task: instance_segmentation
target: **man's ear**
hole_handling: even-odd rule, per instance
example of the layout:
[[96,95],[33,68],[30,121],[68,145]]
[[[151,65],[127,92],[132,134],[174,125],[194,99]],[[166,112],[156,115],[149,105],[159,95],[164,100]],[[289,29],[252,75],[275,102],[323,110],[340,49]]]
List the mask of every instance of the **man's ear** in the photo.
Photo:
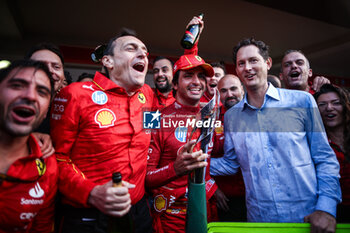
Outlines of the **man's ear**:
[[269,71],[272,66],[272,58],[270,57],[269,56],[267,60],[266,60],[268,68]]
[[103,66],[108,67],[106,68],[112,69],[112,68],[114,64],[114,62],[112,58],[111,60],[111,56],[107,55],[104,55],[102,58],[102,62]]
[[309,78],[312,77],[313,73],[311,68],[310,67],[308,76]]

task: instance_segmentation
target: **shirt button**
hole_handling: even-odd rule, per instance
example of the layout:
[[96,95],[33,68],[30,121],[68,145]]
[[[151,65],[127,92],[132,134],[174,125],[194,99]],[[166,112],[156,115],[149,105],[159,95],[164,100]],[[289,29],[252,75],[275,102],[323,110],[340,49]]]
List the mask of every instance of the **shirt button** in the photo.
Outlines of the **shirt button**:
[[269,162],[268,167],[272,167],[271,162],[270,164]]

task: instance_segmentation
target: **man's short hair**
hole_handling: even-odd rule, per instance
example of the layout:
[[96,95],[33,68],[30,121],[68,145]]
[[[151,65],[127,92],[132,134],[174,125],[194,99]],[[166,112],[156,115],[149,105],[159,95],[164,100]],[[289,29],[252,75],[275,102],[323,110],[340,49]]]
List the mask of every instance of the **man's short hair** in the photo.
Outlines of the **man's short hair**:
[[24,60],[20,60],[12,62],[7,68],[1,69],[0,70],[0,84],[12,71],[13,70],[17,68],[21,69],[26,68],[34,68],[36,73],[37,70],[41,70],[42,71],[46,74],[49,79],[51,88],[51,98],[53,97],[54,93],[54,81],[50,72],[46,64],[40,61],[29,60],[28,59]]
[[153,63],[154,65],[157,61],[161,60],[165,60],[164,59],[169,61],[170,62],[172,67],[171,67],[173,70],[174,62],[173,61],[163,56],[158,56],[154,59]]
[[119,38],[119,37],[128,36],[132,36],[137,37],[137,35],[135,31],[131,29],[127,28],[122,28],[122,29],[117,35],[110,39],[104,52],[103,55],[109,55],[113,56],[114,54],[115,40]]
[[259,50],[259,54],[262,56],[265,61],[269,58],[269,46],[267,45],[262,41],[256,40],[253,38],[246,38],[248,39],[244,39],[237,44],[233,49],[233,60],[235,67],[237,64],[236,65],[237,59],[237,55],[239,48],[247,46],[252,45],[256,46]]
[[[283,58],[287,55],[291,53],[298,53],[302,54],[305,58],[306,60],[306,64],[310,70],[310,63],[305,54],[300,50],[292,49],[288,49],[284,54]],[[282,65],[283,65],[281,62],[281,71],[282,69]]]
[[78,78],[77,82],[81,82],[81,80],[83,80],[85,78],[89,78],[93,79],[94,78],[94,74],[86,73],[85,72],[81,74]]
[[217,67],[217,68],[221,68],[224,72],[224,75],[228,74],[227,73],[225,65],[223,61],[218,61],[220,62],[213,62],[209,64],[214,68]]
[[38,51],[44,50],[48,50],[56,54],[60,59],[63,65],[64,63],[64,59],[62,54],[59,48],[55,45],[51,43],[44,42],[36,45],[30,48],[24,58],[26,59],[30,59],[33,54]]

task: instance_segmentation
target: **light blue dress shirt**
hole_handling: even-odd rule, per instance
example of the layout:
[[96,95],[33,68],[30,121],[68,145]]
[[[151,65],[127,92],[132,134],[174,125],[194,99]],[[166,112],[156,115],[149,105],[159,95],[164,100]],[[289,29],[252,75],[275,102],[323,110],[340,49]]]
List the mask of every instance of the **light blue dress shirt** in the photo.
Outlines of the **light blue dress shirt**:
[[269,84],[262,107],[258,109],[248,104],[247,96],[240,102],[228,110],[224,116],[225,142],[224,148],[225,156],[221,158],[211,158],[210,175],[232,175],[241,167],[246,190],[247,217],[249,222],[303,222],[304,217],[317,210],[321,210],[336,216],[336,206],[341,200],[341,194],[339,180],[339,165],[336,157],[328,142],[317,106],[312,96],[306,92],[293,90],[277,89]]

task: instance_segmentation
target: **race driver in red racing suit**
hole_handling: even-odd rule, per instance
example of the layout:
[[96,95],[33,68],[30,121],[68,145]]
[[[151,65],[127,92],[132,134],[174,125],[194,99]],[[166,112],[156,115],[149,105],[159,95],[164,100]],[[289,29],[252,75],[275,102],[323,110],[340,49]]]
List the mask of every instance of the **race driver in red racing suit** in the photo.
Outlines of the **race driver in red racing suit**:
[[[212,76],[214,72],[212,67],[196,54],[185,54],[174,64],[174,72],[173,85],[176,92],[175,96],[176,100],[173,104],[163,109],[161,113],[160,129],[153,130],[151,144],[149,148],[146,181],[146,187],[150,189],[153,196],[153,206],[152,211],[154,232],[164,233],[179,232],[185,232],[188,174],[195,169],[208,165],[204,160],[208,155],[199,150],[199,145],[198,143],[191,154],[191,147],[195,144],[195,140],[187,141],[192,128],[186,124],[187,120],[192,120],[200,110],[199,101],[205,90],[206,82],[205,76]],[[210,222],[212,215],[212,207],[216,211],[216,203],[210,200],[217,188],[214,180],[210,178],[208,169],[206,169],[206,183],[208,218]],[[199,138],[198,133],[191,138],[194,139]]]

